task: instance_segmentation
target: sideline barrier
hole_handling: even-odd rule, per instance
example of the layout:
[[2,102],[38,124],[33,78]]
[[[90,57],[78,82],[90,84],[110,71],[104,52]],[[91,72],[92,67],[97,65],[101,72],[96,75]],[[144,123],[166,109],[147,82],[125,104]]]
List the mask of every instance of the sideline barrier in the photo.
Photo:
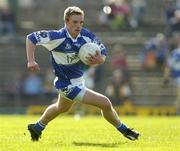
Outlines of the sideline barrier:
[[[176,115],[176,108],[173,106],[161,106],[157,107],[147,106],[134,106],[130,104],[126,104],[121,106],[116,106],[114,107],[118,114],[121,115],[142,115],[146,116],[153,115]],[[76,104],[69,110],[68,114],[91,114],[96,115],[100,114],[100,110],[98,108],[87,105],[80,105]],[[36,106],[29,106],[26,111],[27,114],[42,114],[47,107],[48,106],[38,106],[34,105]]]

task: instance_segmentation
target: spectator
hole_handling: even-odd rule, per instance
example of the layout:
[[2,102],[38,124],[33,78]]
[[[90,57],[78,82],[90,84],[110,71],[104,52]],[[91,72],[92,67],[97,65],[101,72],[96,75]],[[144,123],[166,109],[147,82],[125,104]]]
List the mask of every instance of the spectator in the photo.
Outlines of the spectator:
[[119,0],[121,1],[116,1],[110,5],[111,9],[112,10],[111,15],[113,19],[111,24],[111,28],[114,30],[117,30],[121,28],[125,28],[129,27],[129,21],[130,9],[129,5],[126,0]]
[[117,44],[113,46],[112,51],[112,55],[110,59],[110,68],[112,71],[113,73],[113,71],[118,69],[119,70],[122,72],[124,79],[124,80],[128,80],[129,79],[128,66],[127,59],[125,51],[125,49],[122,45],[118,44]]
[[164,12],[165,10],[165,15],[166,23],[169,28],[171,20],[174,16],[174,13],[176,9],[176,5],[174,0],[167,0],[165,4],[165,8]]
[[131,9],[132,13],[131,14],[131,19],[130,23],[132,28],[136,28],[143,23],[143,17],[145,13],[146,3],[146,1],[144,0],[132,0],[131,5]]
[[111,98],[113,104],[116,105],[124,104],[125,102],[129,101],[129,99],[131,95],[131,90],[129,85],[127,81],[127,80],[124,79],[123,74],[121,70],[118,69],[113,71],[111,79],[106,88],[105,93],[107,96]]
[[99,12],[98,17],[99,24],[104,26],[108,25],[109,27],[109,24],[110,20],[108,16],[111,12],[111,8],[108,6],[104,6],[102,10]]
[[165,16],[167,28],[167,34],[168,36],[173,34],[173,32],[180,31],[180,12],[179,12],[180,10],[179,1],[176,1],[176,2],[173,0],[167,0],[165,10]]
[[174,16],[171,21],[171,33],[180,32],[180,10],[176,10],[174,13]]
[[176,34],[175,40],[177,43],[175,44],[177,44],[175,49],[173,49],[169,57],[168,56],[168,61],[164,76],[164,77],[166,84],[169,80],[170,75],[174,81],[177,90],[176,91],[177,96],[176,100],[176,104],[177,114],[179,114],[180,116],[180,35],[178,34]]
[[112,55],[110,59],[110,69],[115,70],[115,69],[119,69],[123,71],[124,72],[126,72],[128,68],[127,60],[126,55],[124,49],[125,48],[121,45],[118,44],[114,45],[114,46],[112,50]]
[[108,25],[113,30],[117,30],[122,28],[126,28],[129,27],[129,21],[130,9],[129,5],[126,0],[109,0],[105,6],[103,8],[103,12],[102,10],[99,14],[99,20],[102,25]]
[[25,79],[23,80],[22,87],[22,91],[23,95],[27,96],[32,97],[40,96],[42,93],[42,87],[43,85],[41,77],[34,73],[29,72]]
[[10,38],[15,36],[15,22],[13,13],[12,13],[10,8],[1,8],[0,13],[0,35],[2,36],[6,36]]
[[7,91],[8,98],[9,96],[11,100],[14,101],[14,105],[20,105],[21,97],[21,87],[22,75],[18,72],[16,72],[12,75],[14,76],[10,75],[12,76],[8,76],[8,78],[5,82],[4,86],[5,88],[6,93]]
[[144,48],[140,55],[140,58],[142,66],[145,69],[155,69],[157,67],[161,67],[159,68],[163,69],[166,59],[166,58],[168,54],[168,43],[166,38],[163,34],[159,33],[157,35],[145,43]]

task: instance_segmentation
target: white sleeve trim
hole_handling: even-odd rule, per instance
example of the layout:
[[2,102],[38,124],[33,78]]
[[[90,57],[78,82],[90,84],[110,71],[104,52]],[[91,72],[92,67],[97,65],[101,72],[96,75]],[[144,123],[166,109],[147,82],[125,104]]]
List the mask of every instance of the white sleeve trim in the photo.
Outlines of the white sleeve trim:
[[63,39],[58,39],[50,41],[47,43],[41,44],[43,43],[38,44],[37,42],[37,45],[41,45],[48,49],[50,52],[52,50],[62,43],[65,39],[66,38],[61,38]]

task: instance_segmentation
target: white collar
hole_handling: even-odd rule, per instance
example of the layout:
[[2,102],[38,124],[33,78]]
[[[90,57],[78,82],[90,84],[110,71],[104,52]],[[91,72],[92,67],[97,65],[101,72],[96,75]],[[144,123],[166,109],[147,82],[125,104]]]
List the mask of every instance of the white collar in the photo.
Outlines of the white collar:
[[72,40],[74,42],[76,42],[79,37],[81,37],[81,36],[80,32],[76,38],[75,40],[70,34],[67,28],[66,27],[65,25],[66,35],[66,36]]

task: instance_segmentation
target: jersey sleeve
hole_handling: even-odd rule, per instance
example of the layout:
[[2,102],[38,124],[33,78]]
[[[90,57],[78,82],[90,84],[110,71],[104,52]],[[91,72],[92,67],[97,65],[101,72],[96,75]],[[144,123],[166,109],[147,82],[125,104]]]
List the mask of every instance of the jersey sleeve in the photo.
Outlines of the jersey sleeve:
[[105,46],[101,41],[95,34],[84,28],[82,31],[83,36],[86,41],[88,42],[92,42],[98,44],[99,48],[100,46],[101,54],[107,56],[107,50]]
[[93,37],[92,42],[98,44],[99,47],[101,51],[101,54],[107,56],[107,51],[105,46],[98,37],[94,36],[94,39]]
[[30,41],[31,39],[31,43],[32,41],[35,45],[39,45],[48,44],[46,43],[50,42],[51,38],[50,40],[50,32],[48,31],[37,31],[35,32],[34,32],[30,34],[27,36]]
[[28,35],[27,34],[27,38],[34,44],[37,45],[41,45],[45,47],[49,50],[51,50],[56,47],[59,43],[61,43],[63,39],[62,38],[60,42],[59,40],[60,38],[60,34],[59,32],[54,30],[53,32],[53,30],[51,31],[41,30],[43,31],[37,31],[32,33]]
[[178,53],[178,49],[174,49],[176,50],[172,51],[172,53],[170,57],[168,59],[168,66],[173,69],[178,70],[180,70],[180,53]]

